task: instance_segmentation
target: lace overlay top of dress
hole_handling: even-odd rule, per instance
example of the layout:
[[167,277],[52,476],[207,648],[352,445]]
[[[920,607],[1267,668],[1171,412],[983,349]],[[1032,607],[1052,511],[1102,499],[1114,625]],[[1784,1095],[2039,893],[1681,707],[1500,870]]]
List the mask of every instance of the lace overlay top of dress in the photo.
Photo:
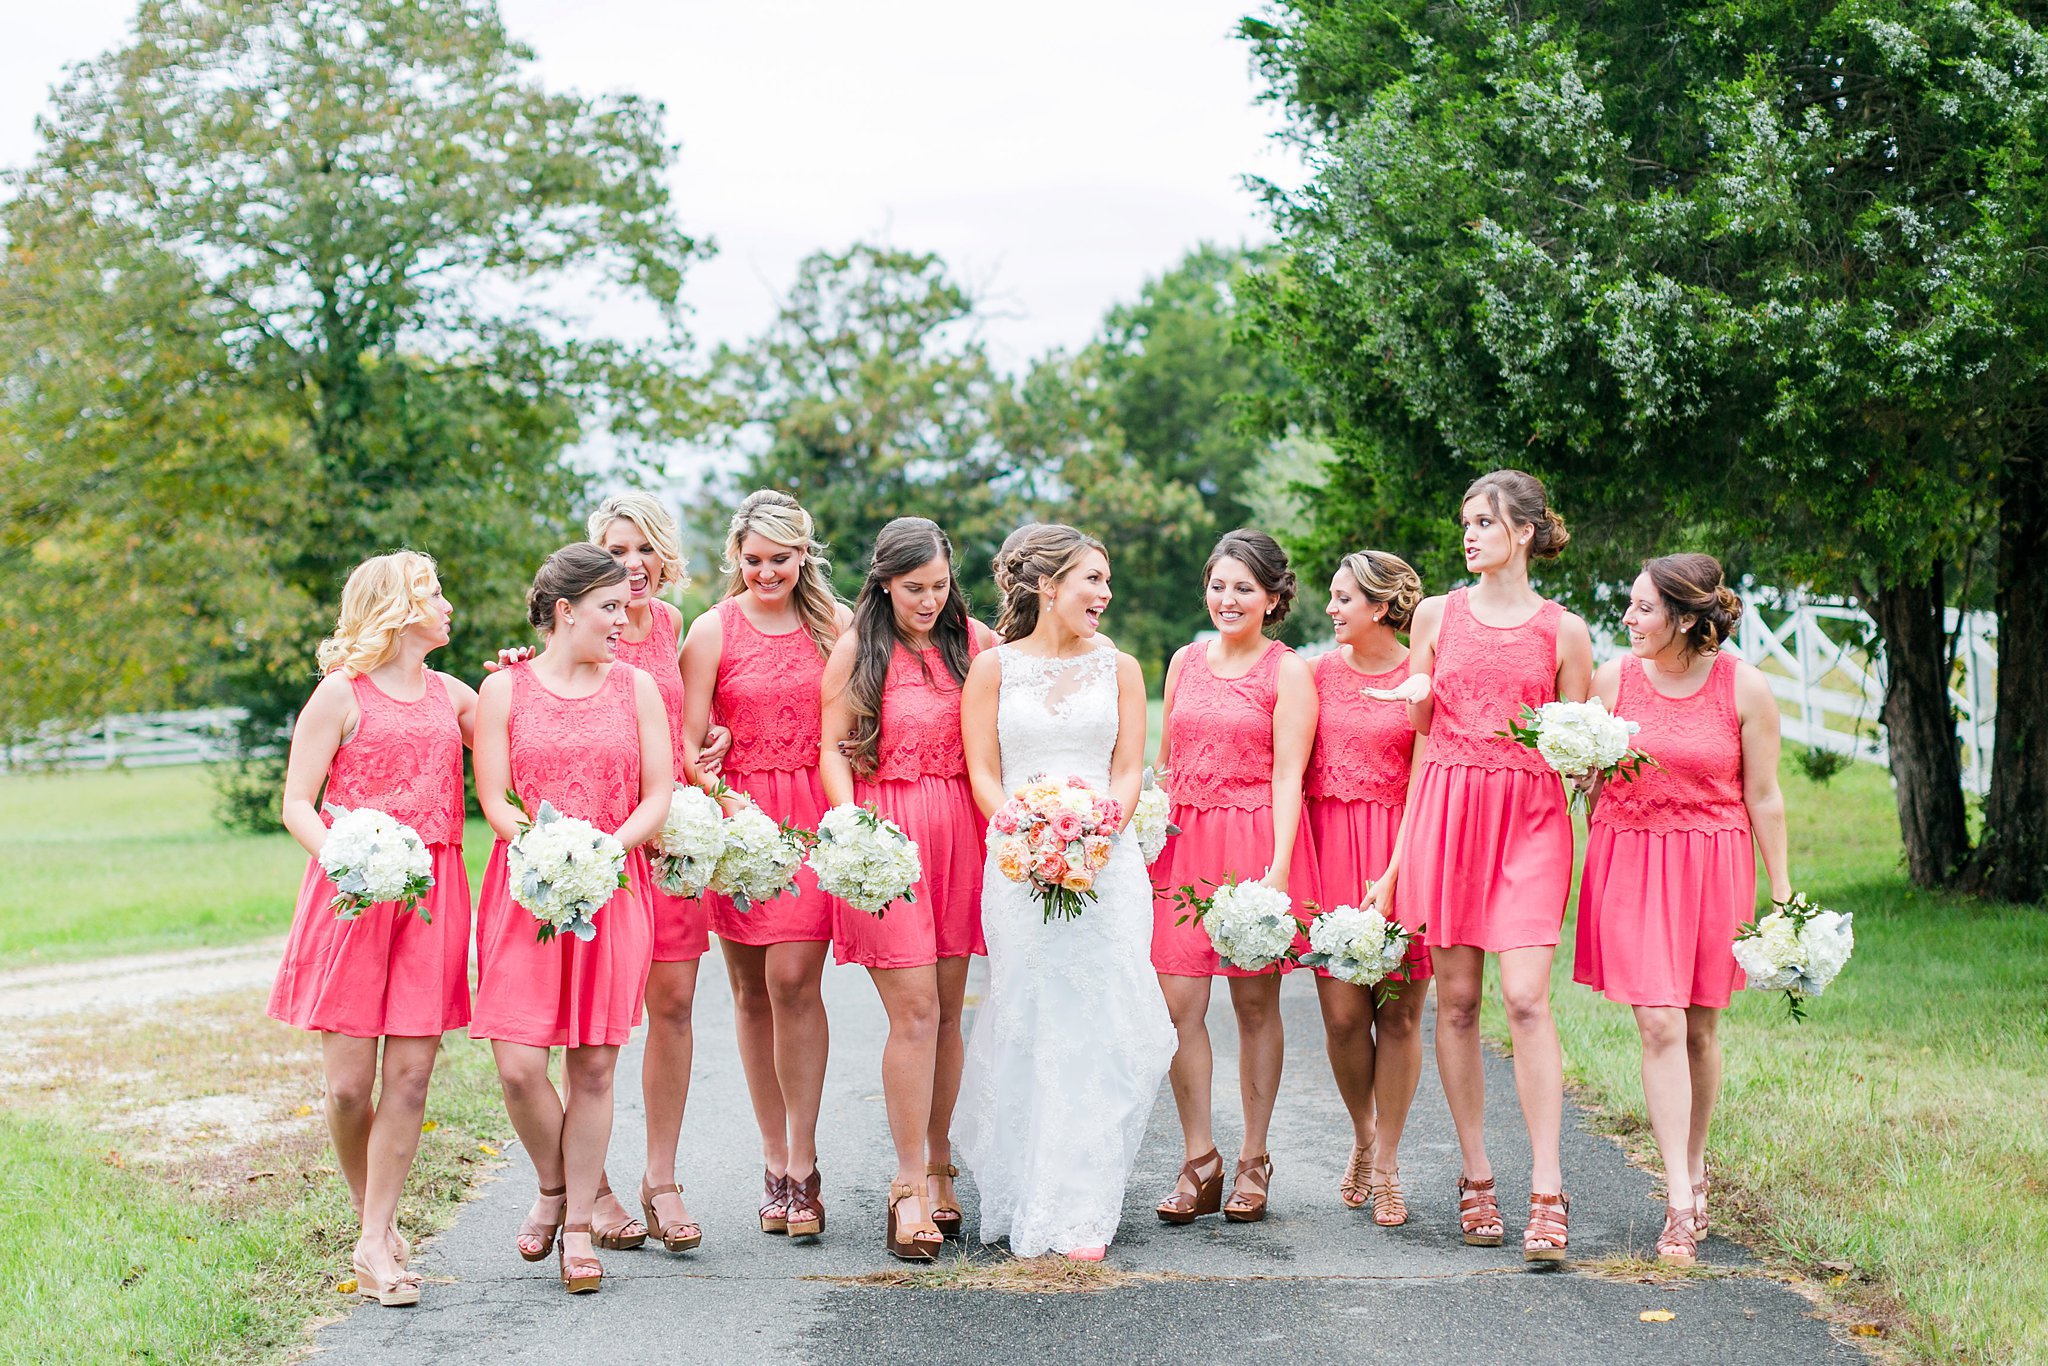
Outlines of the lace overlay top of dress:
[[1405,805],[1415,736],[1404,703],[1369,700],[1362,695],[1360,688],[1395,688],[1410,675],[1406,658],[1392,670],[1364,675],[1345,662],[1341,649],[1328,652],[1315,662],[1314,677],[1319,703],[1317,733],[1305,775],[1304,796],[1310,799],[1365,802],[1394,807]]
[[1174,804],[1202,810],[1222,808],[1259,809],[1273,805],[1274,714],[1277,703],[1277,674],[1281,659],[1292,651],[1273,640],[1245,675],[1230,679],[1217,678],[1208,665],[1209,641],[1197,641],[1189,646],[1176,681],[1172,710],[1167,719],[1171,765],[1170,790]]
[[582,698],[564,698],[547,689],[527,663],[514,667],[509,722],[511,783],[533,815],[543,798],[564,815],[585,820],[607,833],[616,833],[640,801],[640,743],[633,680],[638,672],[629,665],[613,663],[596,691]]
[[1657,766],[1644,766],[1630,782],[1608,781],[1602,788],[1591,822],[1616,829],[1654,833],[1749,831],[1750,825],[1744,798],[1740,719],[1734,695],[1736,658],[1725,652],[1715,659],[1704,685],[1687,697],[1669,697],[1648,684],[1641,661],[1630,656],[1622,662],[1615,715],[1637,722],[1641,728],[1631,743],[1657,760]]
[[1554,776],[1539,753],[1500,735],[1525,705],[1535,707],[1556,700],[1557,636],[1564,609],[1555,601],[1545,601],[1531,619],[1515,627],[1495,628],[1480,622],[1470,612],[1466,588],[1448,594],[1436,647],[1432,681],[1433,710],[1426,758],[1429,764],[1512,770]]
[[669,729],[674,776],[680,781],[685,771],[683,742],[684,712],[684,686],[679,663],[677,628],[669,613],[656,604],[652,609],[653,622],[649,635],[638,643],[619,638],[615,652],[616,661],[630,665],[651,676],[661,697]]
[[798,771],[817,766],[821,735],[821,697],[824,662],[809,631],[801,627],[788,633],[768,634],[753,626],[735,596],[717,604],[723,638],[715,688],[717,714],[734,736],[725,767],[735,772]]
[[409,703],[388,696],[365,674],[348,679],[361,718],[354,733],[335,752],[322,805],[352,810],[366,805],[412,827],[427,845],[461,843],[464,808],[463,746],[458,718],[442,674],[428,669],[423,697]]
[[[899,641],[895,648],[885,680],[879,711],[876,781],[911,780],[921,777],[958,777],[967,774],[961,730],[961,683],[954,679],[939,648],[931,645],[916,655]],[[968,651],[970,660],[980,651],[970,632]]]

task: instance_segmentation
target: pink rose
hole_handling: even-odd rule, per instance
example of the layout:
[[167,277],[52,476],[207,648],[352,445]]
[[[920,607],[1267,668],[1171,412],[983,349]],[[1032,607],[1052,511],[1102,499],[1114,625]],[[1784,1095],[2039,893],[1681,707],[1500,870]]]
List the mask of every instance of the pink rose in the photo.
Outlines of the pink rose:
[[1051,851],[1041,854],[1037,859],[1032,870],[1034,876],[1042,882],[1057,885],[1063,883],[1070,871],[1067,861],[1060,853]]
[[991,824],[994,829],[1003,834],[1015,833],[1019,827],[1020,821],[1019,804],[1013,800],[1002,805],[991,819]]
[[1088,788],[1088,783],[1083,779],[1077,775],[1070,775],[1066,781],[1066,785],[1071,788],[1084,789]]
[[1068,842],[1079,838],[1086,833],[1087,824],[1080,814],[1070,810],[1062,809],[1051,818],[1050,827],[1056,838],[1062,842]]
[[1096,814],[1099,828],[1116,829],[1121,825],[1123,818],[1123,808],[1114,798],[1100,797],[1096,804]]

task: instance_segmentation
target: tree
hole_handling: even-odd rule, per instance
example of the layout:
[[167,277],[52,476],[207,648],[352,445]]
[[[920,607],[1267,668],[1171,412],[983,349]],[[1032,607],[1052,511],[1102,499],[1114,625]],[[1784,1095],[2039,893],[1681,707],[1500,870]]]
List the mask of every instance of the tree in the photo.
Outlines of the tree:
[[[1626,579],[1641,553],[1720,546],[1737,571],[1790,575],[1862,597],[1883,631],[1891,681],[1885,711],[1910,874],[1925,885],[1953,881],[1969,858],[1942,612],[1983,565],[1985,532],[2003,522],[2002,543],[2030,543],[2023,489],[2039,486],[2044,284],[2038,130],[2048,109],[2048,47],[2029,8],[1901,3],[1788,6],[1759,0],[1698,11],[1634,4],[1588,11],[1552,6],[1294,3],[1244,26],[1270,84],[1321,166],[1312,190],[1280,205],[1292,262],[1257,301],[1260,331],[1303,381],[1300,408],[1322,420],[1352,477],[1333,477],[1330,513],[1423,496],[1445,508],[1474,471],[1514,463],[1550,478],[1595,552],[1575,559],[1581,593]],[[2048,782],[2048,743],[2003,705],[2000,720],[2026,738],[1999,759],[2013,777],[1996,846],[2040,851],[2048,809],[2017,797]],[[2001,688],[2048,644],[2028,641],[2024,614],[2001,627]],[[2000,894],[2038,897],[2044,875],[2039,858],[1997,861]]]
[[[488,0],[214,0],[197,4],[149,0],[129,45],[75,71],[58,91],[36,162],[15,178],[3,222],[10,256],[0,276],[1,458],[8,473],[8,526],[0,572],[33,588],[57,565],[139,566],[137,612],[199,623],[179,667],[224,660],[223,695],[250,708],[251,739],[268,743],[310,685],[310,650],[353,563],[404,542],[435,554],[459,606],[456,661],[516,636],[522,586],[538,558],[570,535],[587,483],[563,452],[602,429],[627,473],[652,446],[693,430],[703,413],[688,377],[678,291],[698,245],[676,225],[662,177],[672,158],[658,107],[627,95],[589,99],[542,90]],[[562,289],[610,292],[653,305],[654,335],[640,345],[576,337]],[[92,667],[115,674],[150,665],[114,640]],[[254,810],[275,805],[267,766],[241,787]],[[15,610],[46,614],[47,592],[37,588]],[[229,570],[217,594],[202,582],[215,566]]]

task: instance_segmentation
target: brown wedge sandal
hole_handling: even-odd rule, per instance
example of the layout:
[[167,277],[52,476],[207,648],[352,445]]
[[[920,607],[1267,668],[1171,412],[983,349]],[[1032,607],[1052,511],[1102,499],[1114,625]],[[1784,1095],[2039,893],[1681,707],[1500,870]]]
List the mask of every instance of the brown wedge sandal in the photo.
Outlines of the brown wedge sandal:
[[821,1175],[815,1164],[810,1174],[801,1182],[785,1177],[785,1189],[787,1204],[787,1219],[786,1232],[790,1237],[822,1235],[825,1224],[825,1210],[820,1198],[821,1186]]
[[917,1189],[906,1183],[892,1181],[885,1216],[885,1246],[890,1255],[904,1261],[933,1261],[944,1242],[943,1234],[929,1217],[920,1213],[920,1218],[914,1221],[902,1220],[898,1214],[902,1201],[920,1198]]
[[1458,1215],[1464,1242],[1470,1246],[1497,1247],[1503,1245],[1504,1227],[1496,1196],[1495,1180],[1491,1177],[1481,1181],[1471,1181],[1461,1175],[1457,1183],[1459,1198]]
[[1696,1217],[1694,1209],[1667,1207],[1667,1218],[1655,1244],[1657,1262],[1661,1265],[1684,1268],[1697,1266],[1697,1250]]
[[564,1226],[561,1231],[564,1235],[558,1246],[558,1273],[563,1284],[570,1294],[592,1293],[600,1290],[604,1272],[601,1263],[593,1256],[568,1255],[566,1248],[566,1235],[572,1233],[592,1234],[592,1227],[588,1222]]
[[[623,1220],[610,1224],[593,1234],[594,1246],[606,1250],[632,1250],[641,1247],[647,1239],[647,1226],[628,1215]],[[617,1198],[606,1180],[601,1180],[595,1199]]]
[[787,1233],[788,1184],[786,1176],[778,1176],[764,1169],[764,1198],[759,1210],[760,1230],[766,1234],[781,1235]]
[[[1208,1152],[1184,1163],[1174,1191],[1156,1206],[1156,1213],[1162,1222],[1177,1225],[1189,1224],[1199,1217],[1220,1212],[1222,1205],[1223,1162],[1218,1151],[1213,1148]],[[1179,1181],[1193,1188],[1193,1195],[1179,1189]],[[1214,1169],[1207,1177],[1201,1173],[1213,1163]]]
[[1691,1186],[1695,1213],[1694,1218],[1696,1239],[1704,1239],[1709,1229],[1709,1220],[1705,1205],[1710,1183],[1710,1174],[1704,1174],[1701,1180]]
[[1269,1154],[1262,1154],[1257,1158],[1238,1161],[1236,1168],[1231,1197],[1223,1207],[1224,1218],[1230,1222],[1260,1222],[1266,1217],[1273,1166]]
[[[523,1224],[521,1229],[515,1237],[515,1248],[521,1258],[530,1263],[536,1263],[545,1259],[553,1251],[565,1212],[565,1208],[545,1230],[537,1232],[531,1230]],[[566,1199],[566,1187],[553,1189],[542,1188],[537,1192],[541,1199]],[[516,1240],[529,1237],[538,1240],[537,1250],[529,1251]]]
[[1529,1218],[1525,1229],[1524,1246],[1525,1262],[1540,1264],[1562,1264],[1568,1257],[1568,1223],[1570,1200],[1566,1194],[1540,1194],[1531,1192]]
[[[945,1239],[959,1238],[965,1220],[951,1179],[959,1175],[957,1166],[950,1163],[928,1164],[926,1171],[926,1184],[930,1219]],[[937,1193],[932,1195],[931,1188],[935,1180],[939,1186]]]
[[382,1307],[401,1307],[417,1305],[421,1292],[421,1278],[416,1274],[402,1269],[389,1283],[380,1283],[359,1256],[352,1254],[352,1266],[356,1274],[357,1292],[362,1298],[374,1300]]
[[1374,1187],[1370,1153],[1366,1147],[1354,1144],[1350,1158],[1339,1186],[1339,1197],[1347,1208],[1354,1210],[1363,1208],[1372,1201]]
[[672,1183],[661,1187],[651,1187],[644,1174],[640,1196],[645,1224],[666,1250],[675,1253],[687,1252],[701,1246],[702,1232],[700,1225],[693,1220],[686,1219],[671,1223],[662,1220],[653,1202],[662,1194],[674,1194],[680,1200],[683,1193],[679,1184]]
[[1373,1215],[1376,1224],[1382,1227],[1394,1227],[1404,1225],[1408,1220],[1409,1214],[1397,1171],[1378,1172],[1372,1195]]

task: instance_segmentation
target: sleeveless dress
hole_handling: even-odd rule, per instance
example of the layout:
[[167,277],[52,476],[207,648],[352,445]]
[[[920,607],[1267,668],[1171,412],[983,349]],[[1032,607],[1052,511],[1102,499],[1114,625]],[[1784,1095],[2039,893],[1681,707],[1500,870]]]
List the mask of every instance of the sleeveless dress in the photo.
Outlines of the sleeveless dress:
[[1563,783],[1536,752],[1499,735],[1524,706],[1556,701],[1557,635],[1563,607],[1547,600],[1524,624],[1506,628],[1489,627],[1471,615],[1465,588],[1448,594],[1434,662],[1432,726],[1396,898],[1403,924],[1425,923],[1428,947],[1473,946],[1489,952],[1557,944],[1571,882],[1574,838]]
[[[478,980],[471,1036],[538,1047],[624,1045],[640,1020],[653,943],[652,917],[637,890],[649,880],[642,849],[627,851],[627,870],[632,882],[595,913],[596,936],[586,943],[567,933],[537,943],[535,918],[511,898],[507,869],[507,843],[498,839],[492,851],[479,898],[477,938]],[[596,692],[574,700],[556,695],[524,663],[510,671],[512,693],[509,718],[511,782],[531,813],[546,799],[557,810],[614,834],[639,802],[640,748],[632,666],[613,663]]]
[[[621,638],[616,644],[615,659],[648,674],[654,681],[662,699],[671,738],[672,774],[679,783],[685,774],[683,692],[676,623],[658,603],[652,607],[652,628],[646,638],[636,643]],[[708,911],[700,899],[677,897],[662,891],[651,876],[636,889],[652,911],[654,930],[653,961],[688,961],[698,959],[709,950]],[[652,870],[643,858],[638,867]]]
[[[1407,660],[1383,673],[1365,675],[1346,663],[1340,647],[1325,654],[1315,662],[1314,675],[1318,698],[1318,728],[1305,779],[1304,823],[1310,833],[1325,907],[1360,905],[1369,883],[1384,873],[1393,855],[1406,802],[1415,738],[1403,704],[1365,699],[1360,688],[1395,688],[1410,675]],[[1404,968],[1395,979],[1422,982],[1433,975],[1426,945],[1414,935]],[[1329,976],[1327,968],[1316,968],[1318,976]]]
[[[1209,641],[1197,641],[1187,648],[1166,723],[1169,735],[1171,820],[1181,833],[1169,836],[1153,869],[1155,892],[1152,962],[1158,973],[1189,976],[1255,976],[1292,970],[1286,959],[1252,974],[1222,963],[1198,922],[1176,923],[1186,912],[1173,898],[1178,887],[1192,886],[1203,892],[1231,875],[1241,882],[1259,880],[1273,863],[1273,739],[1279,664],[1292,650],[1272,640],[1247,674],[1235,679],[1218,679],[1207,664]],[[1307,917],[1307,902],[1320,901],[1318,867],[1306,821],[1297,824],[1288,888],[1297,918]]]
[[[722,633],[721,656],[715,683],[715,710],[733,735],[732,745],[724,763],[724,778],[729,787],[746,794],[771,818],[814,831],[828,808],[818,770],[824,663],[809,632],[802,628],[770,636],[752,625],[735,596],[717,604]],[[806,862],[790,890],[743,912],[727,898],[707,891],[711,928],[723,939],[754,946],[831,939],[831,903]]]
[[349,679],[360,718],[356,731],[334,754],[322,805],[351,810],[368,806],[412,827],[429,849],[434,884],[425,901],[431,924],[392,903],[376,903],[353,919],[341,920],[328,908],[337,892],[316,859],[309,859],[281,964],[267,1005],[269,1016],[295,1027],[362,1038],[438,1035],[469,1021],[468,950],[470,931],[469,885],[463,859],[463,742],[444,674],[427,670],[424,696],[410,703],[391,698],[364,674]]
[[[878,918],[831,897],[835,961],[886,969],[931,965],[939,959],[986,953],[981,930],[981,903],[986,824],[975,803],[966,768],[960,723],[961,689],[935,645],[916,655],[898,642],[886,677],[880,707],[877,764],[873,780],[856,780],[855,799],[895,821],[918,846],[923,873],[912,903],[895,902]],[[969,658],[980,651],[970,632]]]
[[1615,713],[1642,726],[1633,743],[1659,761],[1631,781],[1605,783],[1592,817],[1580,895],[1574,979],[1621,1003],[1656,1007],[1726,1006],[1744,979],[1731,950],[1736,928],[1754,912],[1757,874],[1743,784],[1740,720],[1735,699],[1736,659],[1726,653],[1716,657],[1704,685],[1688,697],[1667,697],[1649,684],[1638,659],[1624,660]]
[[[1178,1044],[1148,958],[1150,891],[1134,835],[1119,836],[1097,885],[1098,896],[1076,919],[1047,921],[1025,884],[1009,882],[990,862],[984,869],[983,926],[988,948],[988,988],[974,1012],[952,1138],[980,1193],[980,1236],[986,1244],[1008,1238],[1012,1254],[1023,1257],[1107,1245],[1119,1226],[1124,1190],[1160,1085]],[[1119,726],[1116,651],[1102,644],[1072,660],[1038,658],[998,645],[1001,668],[997,718],[1004,786],[1012,792],[1040,774],[1057,782],[1076,775],[1105,793]]]

